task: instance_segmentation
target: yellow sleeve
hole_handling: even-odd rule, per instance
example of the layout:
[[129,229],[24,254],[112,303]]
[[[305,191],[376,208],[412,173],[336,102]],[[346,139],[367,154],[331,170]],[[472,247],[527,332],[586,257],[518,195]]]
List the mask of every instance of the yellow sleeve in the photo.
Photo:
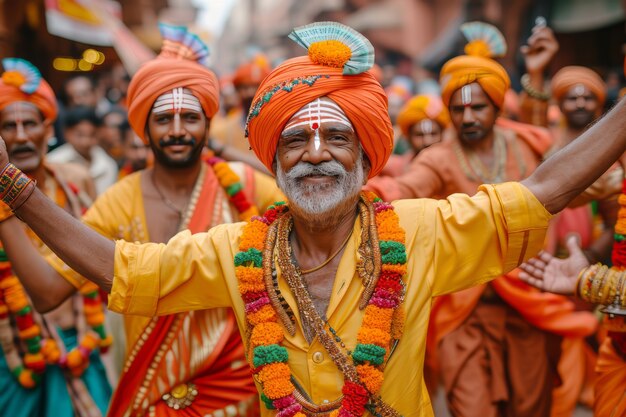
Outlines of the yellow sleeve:
[[164,315],[193,310],[233,306],[233,297],[238,297],[233,261],[243,223],[237,223],[217,226],[206,233],[191,234],[188,230],[175,235],[167,244],[135,244],[124,241],[116,241],[113,284],[109,300],[109,309],[124,314],[145,316]]
[[274,178],[258,171],[254,170],[255,192],[255,196],[254,196],[256,205],[260,212],[260,213],[264,213],[271,204],[272,206],[275,202],[286,201],[286,198],[278,187]]
[[453,194],[445,200],[428,200],[423,211],[423,218],[410,248],[413,257],[429,256],[432,261],[429,273],[425,273],[434,296],[457,291],[486,282],[511,270],[530,257],[534,256],[542,249],[549,220],[552,216],[527,188],[518,183],[511,182],[497,185],[481,185],[477,194],[472,197],[464,194]]

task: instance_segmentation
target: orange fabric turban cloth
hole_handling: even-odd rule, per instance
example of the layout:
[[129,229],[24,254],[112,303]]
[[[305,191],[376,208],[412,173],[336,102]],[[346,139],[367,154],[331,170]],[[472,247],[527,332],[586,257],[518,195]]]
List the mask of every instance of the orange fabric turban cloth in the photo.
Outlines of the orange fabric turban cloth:
[[188,88],[200,102],[205,114],[209,118],[213,117],[219,108],[219,85],[218,80],[214,73],[204,66],[196,62],[186,59],[158,58],[144,64],[132,78],[128,88],[127,99],[129,105],[128,114],[129,122],[135,133],[146,143],[145,130],[146,122],[155,101],[159,96],[175,88]]
[[596,72],[588,68],[580,66],[566,66],[557,72],[552,79],[551,84],[552,93],[557,101],[560,101],[563,97],[573,87],[578,84],[582,84],[595,94],[600,104],[603,105],[606,98],[606,86],[603,80]]
[[307,55],[286,61],[273,70],[263,81],[256,93],[249,116],[248,129],[248,139],[253,150],[262,163],[271,171],[279,138],[288,120],[302,107],[317,98],[328,97],[339,105],[353,125],[363,148],[371,163],[370,178],[379,173],[390,156],[393,146],[393,129],[388,113],[387,98],[383,88],[369,71],[356,75],[342,75],[342,69],[314,64]]
[[253,85],[260,84],[263,79],[268,75],[271,69],[269,64],[264,56],[260,55],[251,61],[240,66],[234,74],[232,82],[235,87],[242,85]]
[[416,95],[408,101],[400,112],[396,121],[405,136],[409,136],[409,131],[413,125],[425,119],[429,119],[437,122],[443,130],[449,123],[449,116],[446,108],[438,97],[430,95]]
[[18,101],[29,102],[38,108],[46,121],[52,121],[56,119],[58,112],[58,108],[55,95],[51,87],[45,80],[41,79],[38,88],[34,93],[30,94],[25,93],[17,86],[11,83],[11,81],[6,79],[7,77],[5,72],[0,80],[0,110],[13,103]]
[[442,68],[440,77],[440,81],[442,92],[442,99],[445,105],[449,106],[451,97],[454,92],[465,85],[477,82],[498,108],[502,108],[506,92],[510,86],[510,79],[505,69],[493,59],[480,56],[470,55],[462,55],[449,60]]

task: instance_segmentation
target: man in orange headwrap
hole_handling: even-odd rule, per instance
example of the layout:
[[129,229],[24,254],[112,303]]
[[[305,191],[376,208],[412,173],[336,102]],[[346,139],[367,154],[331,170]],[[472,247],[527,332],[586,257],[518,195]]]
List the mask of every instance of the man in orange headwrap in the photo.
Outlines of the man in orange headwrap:
[[[446,200],[419,199],[387,203],[360,189],[366,178],[379,174],[392,150],[392,130],[383,89],[368,71],[373,63],[373,46],[353,29],[333,22],[322,22],[298,28],[289,36],[308,50],[309,56],[287,60],[267,76],[257,92],[248,119],[249,142],[258,157],[275,175],[290,204],[278,204],[246,223],[222,225],[202,234],[179,233],[166,244],[113,242],[64,217],[8,163],[0,140],[0,179],[6,185],[0,196],[71,264],[110,293],[109,309],[135,315],[150,316],[175,313],[189,309],[232,307],[248,350],[247,359],[260,392],[262,416],[434,416],[422,376],[427,326],[433,297],[483,283],[507,271],[540,249],[551,212],[561,210],[578,191],[599,176],[626,147],[626,136],[622,132],[626,104],[619,105],[578,143],[551,159],[523,182],[482,186],[474,197],[455,193]],[[587,163],[572,172],[564,165],[568,158],[585,159]],[[98,255],[97,265],[84,259],[84,251]],[[588,152],[588,143],[598,143],[599,152]],[[70,244],[62,237],[69,232],[76,244]],[[605,141],[596,140],[610,131]]]
[[239,99],[239,106],[232,108],[226,115],[216,117],[210,133],[212,138],[219,142],[211,144],[214,148],[219,149],[223,146],[233,147],[246,155],[252,155],[244,130],[246,118],[256,92],[261,82],[269,73],[271,68],[267,59],[264,55],[259,54],[253,58],[240,66],[233,75],[231,81]]
[[[144,242],[166,242],[180,230],[203,232],[216,225],[246,220],[275,201],[283,198],[272,179],[240,163],[229,163],[205,153],[210,121],[218,110],[219,96],[217,78],[204,64],[207,53],[204,45],[184,28],[163,25],[164,46],[160,56],[142,66],[134,76],[128,88],[129,121],[134,131],[151,149],[155,156],[153,166],[125,177],[99,198],[82,219],[87,225],[108,238]],[[255,388],[245,363],[244,349],[232,311],[225,309],[210,309],[169,315],[155,319],[133,316],[123,316],[127,346],[122,374],[108,412],[109,417],[156,415],[206,415],[253,416],[258,413]],[[56,257],[48,257],[50,264],[43,272],[23,277],[39,309],[47,310],[78,288],[84,280]],[[39,285],[42,279],[48,280],[48,285]],[[180,38],[193,44],[180,44]]]
[[[452,416],[549,416],[551,411],[551,391],[557,376],[556,371],[561,336],[583,337],[594,331],[595,322],[591,316],[573,312],[574,305],[562,297],[542,294],[516,279],[517,269],[489,284],[435,299],[429,337],[429,353],[426,364],[440,371]],[[468,54],[454,58],[443,66],[440,78],[443,101],[448,107],[457,136],[451,141],[434,145],[423,151],[416,157],[405,174],[397,178],[376,178],[367,185],[388,198],[444,197],[456,193],[472,193],[482,183],[495,183],[524,179],[538,166],[551,141],[546,131],[532,126],[497,118],[502,109],[510,81],[505,69],[493,59],[483,55],[472,55],[485,52],[483,39],[470,39],[466,49]],[[546,27],[528,43],[536,49],[526,56],[528,60],[539,61],[542,65],[536,72],[541,74],[556,50],[554,37]],[[552,43],[549,48],[536,48],[539,41]],[[569,406],[575,407],[576,397]]]
[[[40,315],[34,311],[16,275],[21,278],[30,272],[23,268],[23,253],[17,245],[20,237],[24,246],[32,251],[46,253],[51,251],[32,234],[26,236],[22,222],[14,217],[6,205],[0,203],[0,348],[0,409],[3,415],[19,417],[74,417],[76,404],[80,405],[80,412],[88,411],[90,415],[101,416],[106,412],[112,391],[97,349],[76,361],[78,350],[93,341],[105,348],[110,341],[103,332],[95,340],[92,333],[86,330],[88,324],[93,328],[95,324],[81,313],[88,303],[78,294],[48,314]],[[77,164],[50,163],[45,157],[48,141],[53,133],[52,125],[57,115],[57,103],[53,91],[35,67],[27,61],[16,58],[3,59],[4,71],[0,78],[0,133],[6,142],[11,162],[37,181],[39,187],[63,209],[78,217],[90,204],[95,190],[88,171]],[[97,299],[95,309],[103,325],[103,306]],[[64,352],[73,352],[69,361],[66,354],[62,360],[59,348]],[[11,228],[17,228],[17,236],[6,230]],[[47,325],[40,328],[36,323]]]

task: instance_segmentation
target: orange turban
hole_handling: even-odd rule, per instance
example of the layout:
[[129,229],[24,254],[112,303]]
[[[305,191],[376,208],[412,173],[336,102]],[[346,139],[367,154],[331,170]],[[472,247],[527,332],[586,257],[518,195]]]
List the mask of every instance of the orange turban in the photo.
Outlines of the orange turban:
[[342,75],[342,69],[313,63],[307,55],[286,61],[273,70],[263,81],[256,93],[249,116],[248,129],[248,138],[253,151],[265,166],[271,171],[279,138],[288,120],[302,107],[317,98],[328,97],[339,105],[353,125],[363,148],[371,163],[370,178],[379,173],[389,158],[393,147],[393,131],[388,112],[386,94],[377,79],[368,71],[355,75]]
[[449,116],[447,111],[438,97],[430,95],[417,95],[410,99],[405,105],[398,115],[397,119],[397,123],[405,136],[409,136],[409,131],[413,125],[424,119],[429,119],[437,122],[443,130],[449,123]]
[[255,85],[260,84],[263,79],[270,73],[271,68],[266,58],[262,55],[259,55],[251,61],[240,66],[234,74],[232,81],[235,87],[242,85]]
[[46,121],[52,121],[56,119],[58,112],[58,108],[55,95],[51,87],[45,80],[41,79],[37,88],[32,94],[27,94],[20,89],[18,80],[14,80],[12,76],[13,71],[6,71],[0,79],[0,110],[13,103],[21,101],[30,103],[37,107],[41,112]]
[[588,68],[580,66],[566,66],[557,72],[552,79],[551,84],[552,93],[557,101],[560,101],[563,97],[573,87],[578,84],[582,84],[595,94],[601,106],[604,104],[606,97],[606,85],[600,76],[595,72]]
[[216,75],[205,66],[210,51],[197,36],[187,31],[185,26],[176,26],[160,23],[159,27],[163,40],[161,52],[156,58],[144,64],[132,78],[127,91],[128,113],[129,123],[137,135],[146,143],[148,142],[145,136],[147,120],[154,103],[159,96],[176,88],[188,88],[199,101],[207,118],[213,117],[219,108],[219,84]]
[[481,56],[463,55],[451,59],[443,66],[440,77],[440,81],[442,92],[442,99],[446,106],[449,106],[450,101],[452,94],[460,88],[464,86],[475,82],[479,84],[484,91],[498,108],[502,108],[504,101],[505,95],[510,86],[510,79],[505,69],[493,59]]

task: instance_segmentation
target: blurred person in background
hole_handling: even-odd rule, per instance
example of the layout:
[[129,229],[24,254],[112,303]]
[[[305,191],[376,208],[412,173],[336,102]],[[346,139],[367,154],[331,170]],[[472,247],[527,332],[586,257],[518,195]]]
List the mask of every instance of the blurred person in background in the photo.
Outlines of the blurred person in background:
[[119,168],[123,163],[124,156],[123,154],[124,150],[123,149],[122,125],[127,124],[127,110],[121,106],[113,105],[101,118],[101,123],[98,129],[98,144],[109,156],[115,160]]

